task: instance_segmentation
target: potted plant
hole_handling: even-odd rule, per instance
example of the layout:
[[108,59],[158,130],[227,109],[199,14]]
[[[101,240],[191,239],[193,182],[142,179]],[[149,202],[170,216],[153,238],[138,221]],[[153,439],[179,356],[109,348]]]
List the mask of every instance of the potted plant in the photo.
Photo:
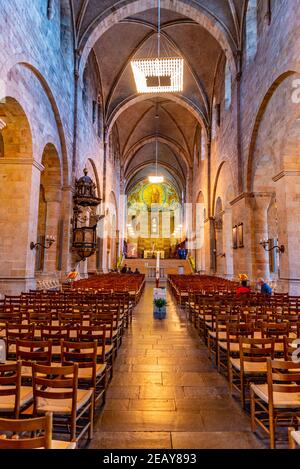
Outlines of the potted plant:
[[154,317],[160,319],[161,319],[165,318],[166,314],[166,307],[167,303],[165,299],[162,298],[158,298],[154,300]]

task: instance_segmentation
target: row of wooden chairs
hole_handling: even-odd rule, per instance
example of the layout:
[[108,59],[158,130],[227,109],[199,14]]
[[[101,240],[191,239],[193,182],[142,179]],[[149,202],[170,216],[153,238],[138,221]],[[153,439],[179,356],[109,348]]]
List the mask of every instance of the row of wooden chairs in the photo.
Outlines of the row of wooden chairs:
[[259,427],[268,435],[271,448],[275,448],[279,438],[279,427],[288,428],[290,447],[296,447],[300,439],[298,428],[300,421],[300,324],[298,310],[299,298],[284,295],[264,301],[264,296],[252,295],[250,299],[239,301],[230,293],[223,294],[215,293],[209,295],[200,293],[189,294],[186,303],[187,318],[198,328],[199,333],[207,344],[210,356],[220,372],[227,376],[230,392],[239,394],[242,406],[246,410],[250,405],[251,425],[253,432]]

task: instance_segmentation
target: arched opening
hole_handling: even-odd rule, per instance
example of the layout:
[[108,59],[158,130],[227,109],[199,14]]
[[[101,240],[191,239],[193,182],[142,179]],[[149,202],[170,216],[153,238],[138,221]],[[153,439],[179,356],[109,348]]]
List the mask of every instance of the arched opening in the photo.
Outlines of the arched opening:
[[61,50],[64,55],[68,60],[72,60],[73,56],[72,49],[73,51],[73,36],[72,15],[70,5],[70,0],[60,0],[60,36]]
[[[39,193],[39,187],[40,169],[38,163],[34,162],[32,152],[32,137],[29,123],[26,115],[20,104],[14,98],[6,97],[0,104],[0,116],[2,123],[1,140],[2,156],[0,160],[0,252],[1,258],[6,260],[0,264],[0,278],[19,279],[18,282],[24,282],[21,287],[26,288],[27,280],[34,278],[34,255],[30,253],[30,242],[35,239],[36,229],[36,221],[35,216]],[[13,282],[3,287],[8,289],[13,288]]]
[[[37,241],[40,245],[36,251],[36,270],[37,274],[48,275],[54,274],[61,270],[62,260],[63,229],[61,213],[62,194],[61,171],[60,161],[58,153],[54,145],[49,143],[44,148],[42,159],[42,164],[44,169],[41,175],[40,186],[40,192],[38,216]],[[48,249],[44,249],[46,236],[54,236],[56,242]]]
[[232,76],[230,68],[228,61],[226,61],[225,74],[225,88],[224,101],[224,105],[225,111],[228,111],[231,105],[232,95]]
[[249,63],[253,59],[256,54],[257,48],[257,0],[248,0],[248,6],[246,16],[246,62]]

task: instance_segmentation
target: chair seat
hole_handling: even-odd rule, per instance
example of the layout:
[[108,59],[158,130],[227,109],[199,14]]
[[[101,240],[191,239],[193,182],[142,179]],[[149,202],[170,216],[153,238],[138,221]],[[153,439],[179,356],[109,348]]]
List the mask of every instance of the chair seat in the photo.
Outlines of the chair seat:
[[[70,414],[72,411],[72,399],[56,399],[37,397],[37,411],[40,413],[50,412],[62,414]],[[77,411],[79,410],[88,402],[92,395],[93,391],[91,390],[85,390],[77,389],[77,398],[76,407]],[[70,392],[70,389],[66,389],[62,388],[58,389],[48,388],[45,390],[48,392]]]
[[[281,392],[283,393],[273,392],[273,402],[275,408],[291,408],[295,409],[300,408],[300,393],[287,393]],[[267,404],[269,400],[268,393],[268,385],[266,384],[259,385],[251,384],[251,386],[257,396],[261,399]]]
[[[239,343],[230,343],[230,352],[239,352]],[[226,341],[219,341],[218,344],[219,348],[223,350],[227,351],[228,347],[228,345]]]
[[113,350],[113,345],[111,344],[107,344],[109,345],[105,345],[105,353],[106,355],[111,353]]
[[[0,399],[0,412],[10,412],[14,410],[15,406],[15,396],[13,395],[11,396],[1,396]],[[20,406],[21,408],[30,403],[33,399],[33,392],[31,387],[21,386],[20,391]],[[0,385],[0,389],[3,390],[10,388],[11,387],[1,386]]]
[[68,450],[72,450],[76,449],[76,442],[63,441],[57,440],[52,440],[52,445],[51,449],[56,450],[61,450],[59,449]]
[[300,445],[300,431],[291,431],[291,436],[297,444],[298,445]]
[[[262,373],[263,374],[267,373],[267,363],[265,362],[244,362],[244,372],[247,374],[258,374]],[[238,358],[231,358],[230,361],[232,365],[235,369],[240,371],[241,368],[240,363],[240,359]]]
[[[226,331],[219,331],[218,334],[218,338],[221,339],[226,339]],[[216,331],[210,331],[209,334],[212,338],[216,338],[217,335]]]
[[[81,379],[92,379],[92,369],[90,368],[79,368],[78,371],[78,378]],[[106,368],[106,364],[97,364],[96,367],[96,375],[98,378],[101,374],[102,375]]]

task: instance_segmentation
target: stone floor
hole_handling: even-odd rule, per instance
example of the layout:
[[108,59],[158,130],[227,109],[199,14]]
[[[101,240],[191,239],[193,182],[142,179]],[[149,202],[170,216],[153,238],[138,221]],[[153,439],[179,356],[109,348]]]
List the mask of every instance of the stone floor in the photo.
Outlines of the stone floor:
[[98,448],[115,449],[120,448],[173,449],[262,448],[262,443],[251,433],[249,417],[241,410],[239,403],[229,396],[226,380],[216,372],[208,358],[206,347],[202,344],[195,330],[187,323],[184,312],[180,312],[172,298],[168,296],[167,318],[163,320],[153,319],[152,307],[153,287],[148,284],[138,306],[135,311],[132,326],[126,333],[115,364],[115,372],[107,394],[107,402],[101,415],[95,426],[95,434],[89,448]]

